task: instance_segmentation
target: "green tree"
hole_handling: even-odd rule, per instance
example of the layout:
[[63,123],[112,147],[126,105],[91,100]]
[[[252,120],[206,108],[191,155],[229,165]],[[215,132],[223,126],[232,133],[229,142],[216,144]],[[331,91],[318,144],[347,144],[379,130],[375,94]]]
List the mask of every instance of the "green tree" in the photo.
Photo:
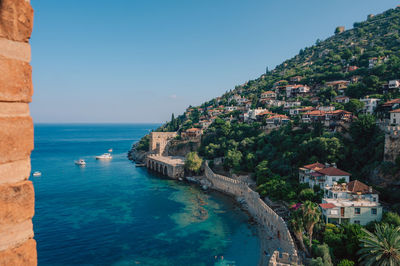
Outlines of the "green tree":
[[301,191],[299,195],[299,199],[302,201],[312,201],[314,199],[315,195],[314,190],[310,188],[308,188],[301,190]]
[[360,239],[361,243],[361,248],[358,252],[359,255],[361,255],[359,260],[361,264],[370,266],[379,265],[385,265],[389,266],[400,265],[400,227],[396,227],[385,224],[375,224],[375,233],[372,233],[367,230],[363,228],[362,230],[367,234]]
[[257,185],[260,185],[266,182],[268,177],[272,177],[272,173],[268,166],[269,162],[266,160],[264,160],[261,162],[256,166],[255,173]]
[[303,234],[304,230],[304,223],[300,211],[294,211],[296,212],[292,212],[292,214],[290,222],[289,221],[292,230],[296,238],[297,239],[301,249],[303,251],[309,256],[309,253],[304,244]]
[[355,114],[358,114],[364,107],[364,103],[360,101],[357,99],[350,99],[350,101],[344,105],[345,110],[346,110]]
[[224,161],[224,163],[225,167],[230,168],[238,169],[240,168],[240,164],[242,160],[242,153],[239,151],[235,149],[233,150],[228,150],[228,151],[225,156]]
[[309,246],[311,247],[312,242],[313,232],[315,224],[319,222],[321,217],[321,212],[318,205],[317,204],[310,201],[306,201],[302,204],[301,208],[301,212],[302,211],[305,228],[307,232],[309,239]]
[[191,152],[187,154],[185,162],[185,169],[195,173],[199,173],[203,161],[198,155],[196,152]]
[[338,264],[338,266],[354,266],[355,264],[353,261],[345,259],[341,260]]
[[396,213],[392,212],[389,212],[385,213],[383,218],[382,221],[384,223],[398,227],[400,226],[400,216]]
[[[312,251],[314,256],[316,257],[317,263],[316,265],[330,266],[334,265],[332,264],[332,260],[330,254],[329,246],[325,244],[321,244],[323,245],[313,245],[313,247]],[[318,260],[321,258],[323,260]],[[321,263],[322,261],[322,265]]]

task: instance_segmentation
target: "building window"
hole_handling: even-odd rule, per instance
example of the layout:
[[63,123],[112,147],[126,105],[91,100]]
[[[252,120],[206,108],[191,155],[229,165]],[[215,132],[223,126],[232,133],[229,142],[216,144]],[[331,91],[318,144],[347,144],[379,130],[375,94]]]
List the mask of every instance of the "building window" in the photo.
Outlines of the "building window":
[[334,198],[337,199],[337,194],[334,194]]
[[354,224],[358,224],[359,226],[360,222],[359,220],[358,220],[354,220]]
[[355,214],[360,214],[360,208],[355,208]]
[[376,202],[376,198],[374,196],[373,198],[373,202]]
[[376,208],[372,208],[371,211],[372,215],[377,215],[377,209]]

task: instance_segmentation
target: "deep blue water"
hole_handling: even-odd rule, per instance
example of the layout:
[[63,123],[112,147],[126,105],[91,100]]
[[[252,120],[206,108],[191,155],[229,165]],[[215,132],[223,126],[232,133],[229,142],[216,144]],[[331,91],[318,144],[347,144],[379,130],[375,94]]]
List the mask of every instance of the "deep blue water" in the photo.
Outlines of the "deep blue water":
[[[38,252],[38,265],[226,265],[256,265],[259,257],[259,242],[255,234],[255,229],[248,225],[248,217],[244,214],[226,197],[217,193],[205,194],[194,186],[154,176],[143,168],[137,168],[125,157],[131,145],[158,125],[35,125],[35,149],[32,154],[32,171],[42,171],[42,177],[31,177],[34,183],[36,196],[36,212],[33,220]],[[109,148],[113,148],[113,159],[108,162],[96,161],[94,156],[107,152]],[[86,167],[75,166],[73,161],[81,158],[86,159]]]

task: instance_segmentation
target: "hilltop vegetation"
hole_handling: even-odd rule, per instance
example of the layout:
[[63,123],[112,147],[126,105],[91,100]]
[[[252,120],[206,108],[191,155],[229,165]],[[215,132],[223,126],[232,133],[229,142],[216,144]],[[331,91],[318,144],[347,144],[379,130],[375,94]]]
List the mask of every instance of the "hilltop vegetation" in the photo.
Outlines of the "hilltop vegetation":
[[[381,103],[400,96],[399,90],[385,90],[385,85],[391,80],[400,78],[400,8],[395,8],[360,23],[354,23],[354,28],[337,34],[323,41],[317,40],[316,45],[300,50],[299,54],[258,78],[247,82],[224,94],[197,107],[189,107],[185,113],[162,126],[159,131],[183,131],[192,127],[201,127],[202,120],[214,121],[204,134],[200,154],[208,159],[225,157],[224,166],[234,170],[254,173],[261,188],[270,187],[273,183],[285,191],[292,191],[297,181],[297,168],[303,164],[315,162],[335,162],[342,168],[352,173],[354,178],[366,181],[374,169],[378,169],[382,165],[384,134],[375,124],[376,119],[381,117],[380,107],[371,115],[361,115],[363,104],[358,99],[368,96],[381,99]],[[344,109],[352,112],[356,116],[361,114],[341,132],[329,130],[320,123],[303,123],[300,116],[294,116],[289,123],[270,133],[264,132],[265,119],[244,124],[241,116],[244,111],[239,109],[228,112],[224,110],[216,115],[209,111],[218,110],[227,106],[241,106],[231,97],[237,95],[246,99],[251,103],[250,109],[259,108],[266,108],[274,113],[283,114],[287,113],[283,106],[275,106],[262,101],[261,94],[266,91],[279,91],[280,87],[289,84],[292,77],[302,77],[295,83],[310,86],[310,93],[293,97],[286,97],[285,92],[277,94],[277,100],[288,101],[300,101],[300,107],[333,106],[337,109]],[[351,99],[348,103],[339,103],[334,100],[340,93],[326,83],[337,80],[352,80],[343,94]],[[400,167],[386,163],[385,168],[390,167],[394,173]],[[388,200],[395,200],[392,193],[384,193]],[[290,199],[290,193],[283,193],[285,200]],[[262,170],[263,174],[258,174],[261,168],[269,168]],[[313,98],[318,98],[318,102],[312,102]]]

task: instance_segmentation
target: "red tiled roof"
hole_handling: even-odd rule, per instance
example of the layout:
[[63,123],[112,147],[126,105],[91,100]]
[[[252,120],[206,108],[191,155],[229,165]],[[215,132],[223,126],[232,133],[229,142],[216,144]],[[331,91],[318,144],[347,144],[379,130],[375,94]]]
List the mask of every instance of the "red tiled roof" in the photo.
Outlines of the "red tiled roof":
[[308,169],[313,170],[317,168],[319,168],[320,169],[325,167],[325,165],[318,162],[315,163],[303,166],[303,168],[304,168]]
[[369,186],[368,186],[360,181],[359,180],[356,180],[352,181],[347,184],[347,188],[350,192],[355,193],[360,192],[363,194],[378,194],[378,192],[374,189],[373,188],[371,193],[369,190]]
[[196,128],[191,128],[185,131],[188,132],[197,132],[201,130],[202,129]]
[[400,113],[400,108],[395,110],[390,111],[390,113]]
[[343,110],[333,110],[335,111],[331,111],[325,112],[328,114],[351,114],[353,113]]
[[325,112],[324,111],[316,110],[312,110],[314,111],[310,111],[306,113],[305,114],[313,116],[324,116],[325,114]]
[[391,100],[384,103],[383,106],[391,106],[397,103],[400,103],[400,98],[392,100]]
[[268,118],[271,119],[279,118],[286,119],[290,119],[285,115],[278,114],[274,115]]
[[335,98],[336,100],[341,99],[347,99],[350,97],[346,96],[339,96]]
[[317,171],[325,175],[332,176],[350,176],[351,174],[339,169],[335,167],[327,167],[329,168],[324,168]]
[[267,111],[262,112],[257,115],[257,116],[272,115],[273,115],[273,113],[267,110]]
[[335,85],[340,84],[349,83],[349,81],[341,80],[336,81],[326,82],[327,86],[328,84],[331,85]]
[[309,107],[305,107],[301,109],[301,111],[305,111],[314,110],[314,107],[308,106]]
[[318,205],[320,206],[320,207],[324,209],[329,209],[334,208],[337,206],[331,203],[322,203]]

